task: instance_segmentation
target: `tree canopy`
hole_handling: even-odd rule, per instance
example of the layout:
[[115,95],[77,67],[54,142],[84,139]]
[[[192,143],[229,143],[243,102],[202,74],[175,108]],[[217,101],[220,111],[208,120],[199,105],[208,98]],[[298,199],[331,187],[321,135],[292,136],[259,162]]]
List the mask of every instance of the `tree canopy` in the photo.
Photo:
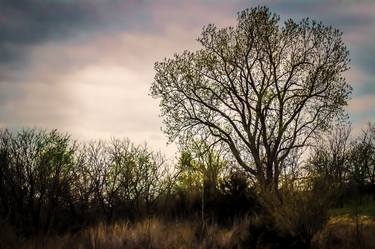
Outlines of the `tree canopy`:
[[236,27],[218,28],[212,24],[206,26],[198,40],[203,47],[195,52],[186,51],[171,58],[155,63],[156,74],[151,89],[151,96],[160,99],[161,114],[164,119],[165,131],[171,140],[204,136],[209,135],[215,142],[224,144],[239,165],[258,180],[264,186],[277,185],[281,169],[284,165],[284,161],[292,150],[306,146],[313,136],[328,128],[332,119],[343,114],[343,108],[350,96],[351,88],[346,82],[343,73],[349,69],[348,51],[342,40],[342,33],[338,30],[307,18],[299,22],[289,19],[281,25],[279,16],[273,13],[266,7],[256,7],[239,12]]

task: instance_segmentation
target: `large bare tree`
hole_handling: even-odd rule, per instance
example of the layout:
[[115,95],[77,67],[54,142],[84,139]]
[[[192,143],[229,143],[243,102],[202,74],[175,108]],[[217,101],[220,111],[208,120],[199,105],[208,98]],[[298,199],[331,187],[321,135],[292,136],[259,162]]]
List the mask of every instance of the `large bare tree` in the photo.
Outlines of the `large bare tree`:
[[280,26],[280,16],[270,12],[267,7],[257,7],[239,12],[237,26],[219,29],[214,25],[205,26],[198,40],[204,48],[194,52],[186,51],[171,58],[155,63],[156,74],[151,89],[151,96],[161,99],[160,106],[165,125],[165,131],[172,141],[178,138],[199,136],[208,134],[226,145],[237,162],[248,172],[257,178],[262,186],[278,186],[281,164],[292,150],[306,145],[311,137],[328,127],[331,120],[342,112],[352,91],[342,75],[349,67],[348,51],[341,38],[342,33],[336,29],[311,20],[307,18],[298,23],[290,19]]

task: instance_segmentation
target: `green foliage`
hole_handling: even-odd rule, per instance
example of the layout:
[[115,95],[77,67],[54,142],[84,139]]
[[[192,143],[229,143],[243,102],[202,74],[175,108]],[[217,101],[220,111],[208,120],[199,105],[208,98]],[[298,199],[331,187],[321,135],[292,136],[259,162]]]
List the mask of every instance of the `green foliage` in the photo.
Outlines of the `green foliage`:
[[201,188],[203,181],[203,176],[199,170],[199,166],[197,162],[193,159],[191,153],[187,151],[183,152],[182,151],[179,161],[178,166],[179,174],[178,172],[177,184],[177,188],[187,190],[192,188],[197,189]]
[[223,159],[221,153],[214,148],[208,145],[205,141],[197,140],[191,140],[186,142],[183,150],[181,153],[178,164],[179,175],[178,176],[178,183],[181,188],[200,188],[204,185],[211,188],[212,193],[216,191],[219,185],[220,181],[224,174],[224,171],[228,163]]

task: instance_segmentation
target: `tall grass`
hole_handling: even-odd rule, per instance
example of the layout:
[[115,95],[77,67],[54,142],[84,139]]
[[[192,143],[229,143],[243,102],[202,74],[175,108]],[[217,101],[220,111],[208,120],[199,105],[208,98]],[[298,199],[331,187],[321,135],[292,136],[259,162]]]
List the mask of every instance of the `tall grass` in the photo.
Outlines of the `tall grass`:
[[367,216],[360,216],[354,217],[347,215],[344,216],[340,216],[332,217],[326,226],[315,236],[314,241],[315,248],[324,249],[375,249],[375,220]]
[[203,227],[198,222],[190,221],[178,221],[174,222],[168,221],[162,221],[158,219],[146,219],[142,221],[132,224],[128,222],[120,222],[108,225],[104,224],[97,225],[74,234],[68,234],[63,236],[37,237],[25,240],[10,236],[7,245],[1,245],[1,248],[18,249],[118,249],[122,248],[133,249],[143,249],[147,248],[162,249],[168,249],[215,248],[219,249],[232,248],[240,248],[241,238],[240,228],[236,224],[231,228],[224,228],[214,224]]
[[[265,222],[258,217],[247,217],[235,222],[231,227],[224,227],[214,224],[208,224],[202,227],[198,220],[185,220],[167,221],[154,218],[132,223],[126,221],[109,224],[102,223],[85,229],[78,232],[59,236],[53,235],[36,236],[26,239],[15,235],[15,231],[6,226],[1,226],[0,241],[0,249],[205,249],[240,249],[252,248],[256,249],[277,248],[283,248],[281,244],[263,240],[271,237],[265,236],[261,237],[255,244],[253,240],[257,226]],[[375,249],[375,220],[361,215],[356,219],[347,215],[341,217],[332,217],[324,228],[314,236],[311,247],[315,249]],[[308,247],[293,246],[287,248],[299,248],[304,249]]]

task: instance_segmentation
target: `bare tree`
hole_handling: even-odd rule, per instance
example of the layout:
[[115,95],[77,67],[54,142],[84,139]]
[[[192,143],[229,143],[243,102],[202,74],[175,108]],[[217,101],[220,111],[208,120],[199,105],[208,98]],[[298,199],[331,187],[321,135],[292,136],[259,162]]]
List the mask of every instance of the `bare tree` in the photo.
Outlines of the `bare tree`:
[[223,159],[223,153],[217,147],[211,146],[207,142],[207,140],[191,140],[185,141],[185,145],[180,159],[180,167],[181,173],[189,172],[195,174],[200,181],[201,185],[201,218],[203,226],[205,225],[205,205],[206,201],[214,199],[218,189],[220,176],[222,176],[224,169],[228,163],[228,162]]
[[161,154],[150,151],[147,146],[136,146],[128,140],[123,140],[113,139],[109,141],[100,141],[83,146],[83,175],[88,176],[80,179],[86,179],[89,183],[87,187],[90,190],[86,192],[91,194],[91,202],[99,207],[108,220],[112,220],[115,209],[125,205],[131,206],[140,213],[143,206],[147,213],[164,189],[164,177],[168,176],[166,174],[165,159]]
[[23,226],[25,230],[29,229],[37,233],[41,229],[48,230],[55,220],[57,210],[66,204],[63,197],[70,189],[72,182],[73,155],[75,151],[75,143],[71,141],[69,136],[61,134],[54,130],[50,132],[29,129],[13,133],[7,130],[0,131],[0,152],[1,156],[0,169],[0,197],[6,207],[8,215],[12,224],[16,225]]
[[341,74],[348,69],[348,52],[342,40],[340,31],[311,20],[307,18],[298,23],[290,19],[285,22],[283,26],[279,25],[280,17],[265,7],[257,7],[239,12],[237,26],[219,29],[214,25],[207,25],[198,40],[204,48],[194,52],[185,52],[170,59],[155,63],[156,74],[151,89],[151,96],[161,99],[160,106],[165,125],[165,131],[172,141],[178,137],[209,135],[225,145],[242,168],[256,177],[262,186],[273,186],[277,188],[282,163],[292,150],[305,146],[311,137],[327,128],[333,118],[341,113],[352,90]]
[[351,160],[351,170],[352,180],[358,185],[360,192],[368,184],[373,194],[373,198],[375,199],[375,123],[369,123],[366,129],[362,131],[362,134],[352,143]]
[[351,149],[350,146],[350,139],[351,127],[350,123],[340,121],[335,124],[332,130],[324,134],[316,140],[316,144],[313,148],[311,156],[308,163],[310,172],[314,175],[319,175],[325,178],[332,183],[338,184],[341,186],[348,180],[348,176],[350,165],[349,165]]
[[101,141],[84,144],[78,144],[67,135],[62,134],[54,130],[49,132],[42,130],[29,129],[18,131],[0,130],[0,219],[4,219],[21,231],[27,233],[33,233],[64,230],[67,226],[71,228],[103,219],[111,220],[122,217],[142,216],[156,210],[156,204],[165,191],[170,192],[172,182],[168,174],[168,166],[163,155],[152,151],[146,146],[138,146],[127,140],[113,139],[109,141]]

